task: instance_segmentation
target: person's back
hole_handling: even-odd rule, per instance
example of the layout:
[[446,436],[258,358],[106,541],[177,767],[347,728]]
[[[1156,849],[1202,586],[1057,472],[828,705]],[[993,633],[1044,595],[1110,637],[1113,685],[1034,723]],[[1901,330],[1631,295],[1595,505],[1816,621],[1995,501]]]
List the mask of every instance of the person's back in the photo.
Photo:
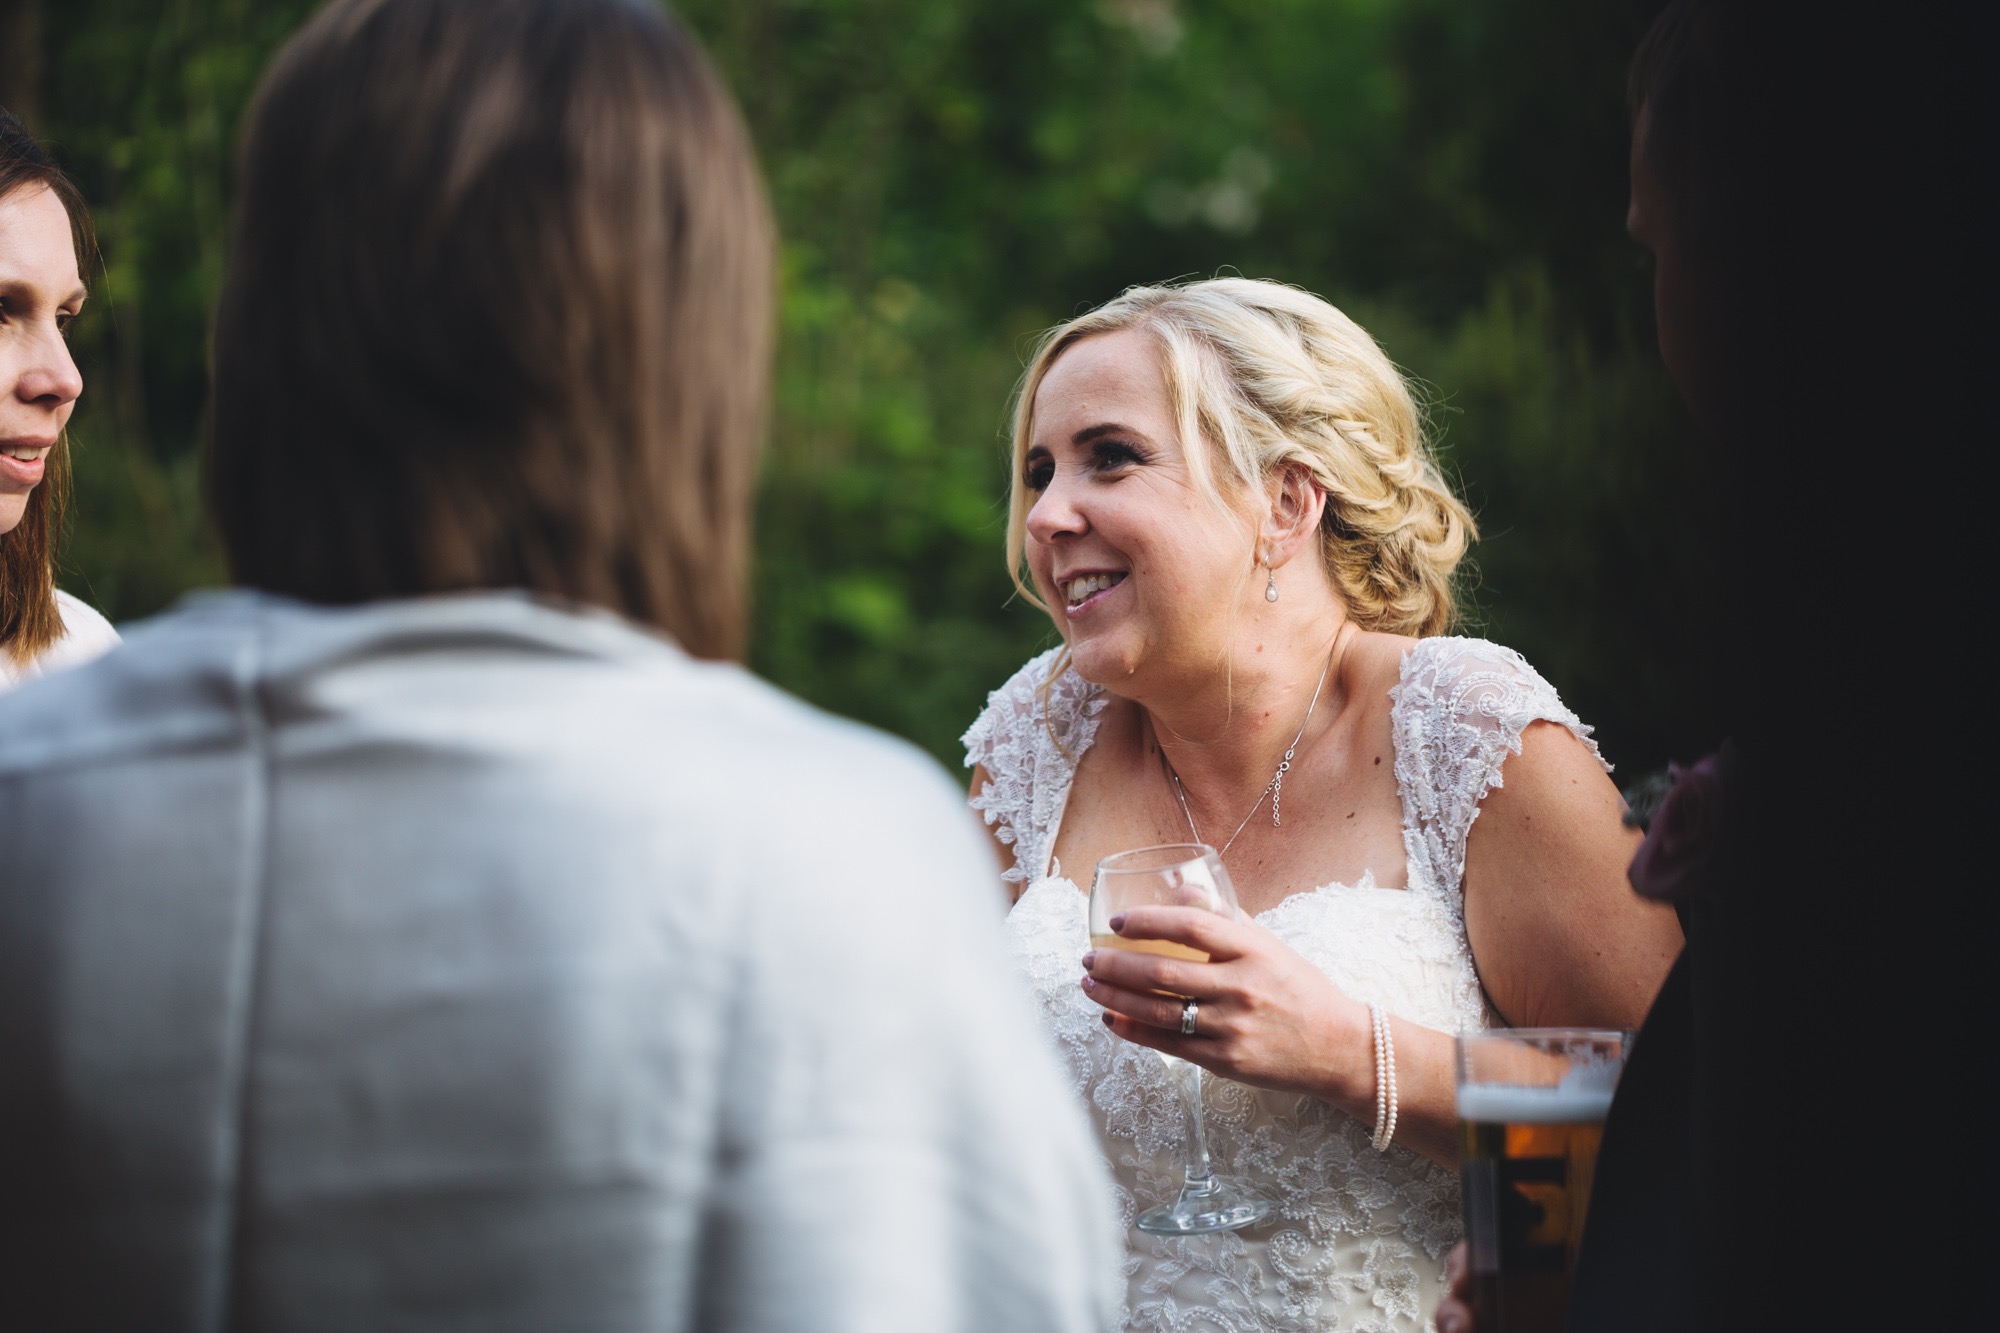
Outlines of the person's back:
[[0,1218],[0,1323],[12,1328],[1075,1328],[1105,1243],[1095,1161],[997,955],[990,903],[955,891],[978,883],[984,855],[943,776],[916,755],[614,621],[498,593],[334,611],[246,593],[199,600],[135,635],[128,652],[31,693],[0,720],[0,806],[11,834],[0,880]]
[[335,0],[277,60],[247,130],[242,210],[218,327],[212,493],[239,591],[198,597],[133,633],[122,652],[0,700],[0,1329],[1090,1329],[1114,1312],[1116,1240],[1100,1163],[1002,959],[985,849],[941,771],[903,745],[819,716],[723,662],[739,643],[745,532],[767,358],[770,249],[747,142],[697,52],[653,7],[630,0]]

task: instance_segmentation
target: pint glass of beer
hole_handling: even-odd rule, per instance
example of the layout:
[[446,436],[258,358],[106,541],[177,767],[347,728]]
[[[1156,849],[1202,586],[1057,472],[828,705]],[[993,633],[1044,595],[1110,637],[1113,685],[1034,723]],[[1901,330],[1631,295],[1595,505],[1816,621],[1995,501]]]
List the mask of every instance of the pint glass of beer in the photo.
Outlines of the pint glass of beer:
[[1570,1283],[1583,1228],[1603,1125],[1631,1035],[1620,1031],[1573,1029],[1511,1029],[1463,1035],[1457,1040],[1457,1102],[1472,1295],[1480,1333],[1561,1333],[1565,1326]]

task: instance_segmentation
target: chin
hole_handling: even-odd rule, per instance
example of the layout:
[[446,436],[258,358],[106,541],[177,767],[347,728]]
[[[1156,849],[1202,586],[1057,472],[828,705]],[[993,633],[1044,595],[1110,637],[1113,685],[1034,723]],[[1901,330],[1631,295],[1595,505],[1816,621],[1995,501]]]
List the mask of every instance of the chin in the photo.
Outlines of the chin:
[[1098,637],[1080,639],[1072,638],[1070,642],[1071,664],[1085,681],[1110,688],[1129,679],[1138,667],[1138,654],[1130,646]]

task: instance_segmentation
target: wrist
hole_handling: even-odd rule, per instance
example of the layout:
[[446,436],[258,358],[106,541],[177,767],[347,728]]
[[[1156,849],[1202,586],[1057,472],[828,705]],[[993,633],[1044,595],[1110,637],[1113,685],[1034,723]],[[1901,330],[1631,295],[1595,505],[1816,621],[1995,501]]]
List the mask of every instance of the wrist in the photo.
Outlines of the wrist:
[[1321,1099],[1353,1114],[1373,1113],[1376,1080],[1372,1017],[1366,1005],[1345,999],[1329,1017],[1325,1038],[1322,1083],[1318,1093]]

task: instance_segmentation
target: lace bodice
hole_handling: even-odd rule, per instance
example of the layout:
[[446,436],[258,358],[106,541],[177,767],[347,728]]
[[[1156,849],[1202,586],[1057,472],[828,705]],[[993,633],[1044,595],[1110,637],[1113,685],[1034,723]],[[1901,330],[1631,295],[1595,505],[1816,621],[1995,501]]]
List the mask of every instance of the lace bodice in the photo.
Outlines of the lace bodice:
[[[1007,919],[1010,940],[1098,1130],[1128,1229],[1126,1329],[1154,1333],[1420,1329],[1442,1293],[1442,1258],[1461,1230],[1456,1174],[1398,1146],[1380,1154],[1369,1145],[1370,1127],[1321,1101],[1208,1078],[1204,1102],[1217,1170],[1246,1179],[1278,1205],[1271,1220],[1240,1232],[1175,1239],[1149,1237],[1130,1228],[1137,1213],[1171,1201],[1179,1187],[1184,1117],[1164,1066],[1155,1053],[1113,1038],[1080,988],[1080,957],[1088,946],[1085,892],[1051,858],[1076,765],[1093,741],[1106,695],[1070,670],[1047,683],[1055,650],[1031,661],[999,690],[965,737],[968,764],[982,764],[991,780],[972,802],[1016,856],[1007,878],[1026,886]],[[1403,813],[1408,889],[1380,889],[1369,872],[1353,885],[1333,883],[1285,899],[1257,919],[1354,997],[1436,1030],[1455,1031],[1496,1022],[1484,999],[1464,932],[1461,890],[1466,840],[1486,791],[1501,784],[1503,763],[1533,720],[1558,721],[1590,744],[1588,730],[1517,653],[1477,639],[1423,639],[1406,654],[1391,700],[1396,773]]]

